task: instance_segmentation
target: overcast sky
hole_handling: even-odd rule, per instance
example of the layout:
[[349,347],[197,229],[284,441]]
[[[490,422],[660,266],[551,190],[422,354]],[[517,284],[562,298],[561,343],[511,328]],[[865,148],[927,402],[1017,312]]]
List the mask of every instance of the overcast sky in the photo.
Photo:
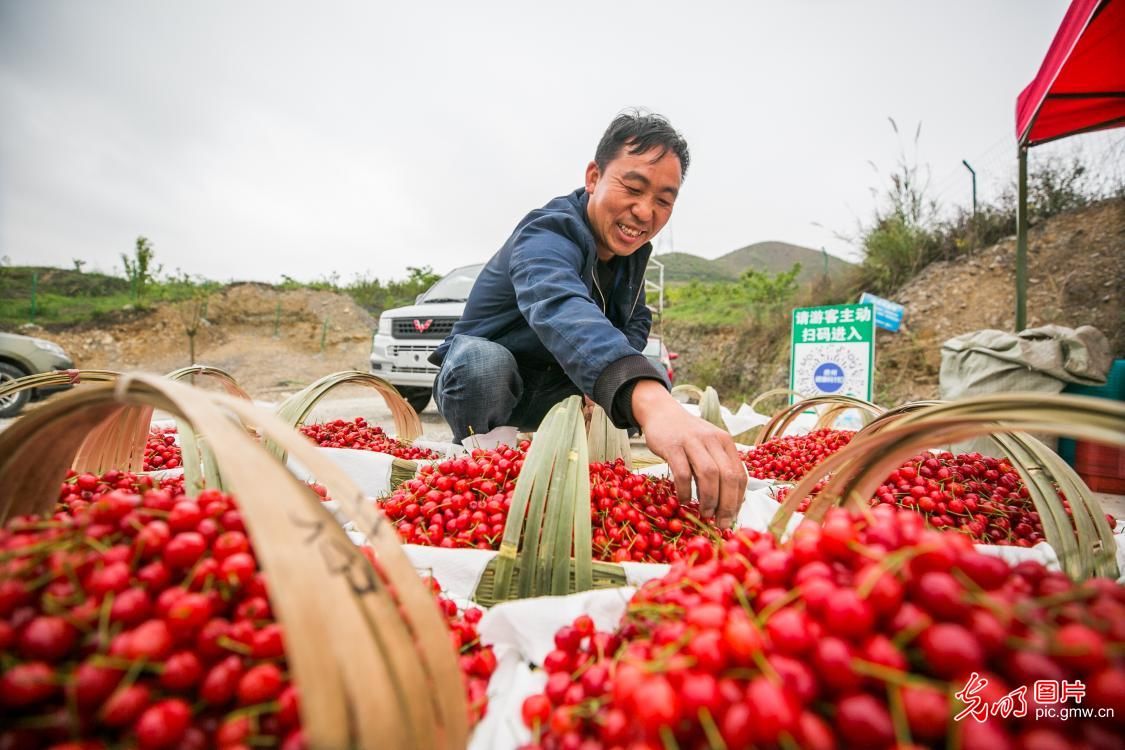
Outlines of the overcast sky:
[[[966,157],[982,172],[982,199],[998,188],[986,179],[1014,165],[1015,96],[1034,76],[1068,4],[1065,0],[857,0],[509,2],[316,2],[0,0],[0,253],[15,264],[72,265],[112,272],[140,234],[149,237],[164,268],[221,280],[373,276],[401,278],[407,266],[428,265],[440,272],[490,256],[525,212],[579,186],[600,134],[619,109],[637,104],[666,115],[689,141],[693,162],[670,224],[656,245],[712,258],[756,241],[781,240],[855,257],[844,235],[873,213],[872,187],[882,184],[870,161],[887,173],[921,122],[918,158],[932,169],[932,190],[945,202],[969,203],[969,176],[959,162]],[[896,118],[905,136],[896,139],[887,116]]]

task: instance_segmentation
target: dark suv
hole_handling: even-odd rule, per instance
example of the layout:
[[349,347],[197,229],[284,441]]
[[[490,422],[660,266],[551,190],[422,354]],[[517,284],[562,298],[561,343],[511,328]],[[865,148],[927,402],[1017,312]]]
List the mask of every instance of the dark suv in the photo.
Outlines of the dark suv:
[[[0,387],[24,376],[74,368],[74,364],[61,346],[48,340],[16,334],[0,332]],[[54,392],[70,388],[70,384],[61,386],[26,390],[0,397],[0,418],[14,417],[30,399],[38,400]]]

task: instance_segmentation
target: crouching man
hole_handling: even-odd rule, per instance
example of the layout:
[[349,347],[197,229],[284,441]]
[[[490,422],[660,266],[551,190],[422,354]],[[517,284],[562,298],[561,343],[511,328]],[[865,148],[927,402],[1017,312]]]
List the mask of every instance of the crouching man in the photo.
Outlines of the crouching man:
[[687,412],[670,394],[667,379],[642,354],[651,326],[651,314],[645,303],[644,274],[652,250],[651,239],[668,223],[690,161],[687,143],[662,116],[632,111],[616,117],[605,132],[585,173],[585,185],[527,214],[481,272],[469,296],[463,315],[430,360],[441,368],[434,387],[435,404],[452,429],[455,442],[508,424],[526,431],[535,430],[553,404],[580,393],[603,407],[617,427],[642,429],[649,448],[669,463],[681,501],[689,499],[694,478],[704,515],[727,527],[733,522],[742,500],[747,478],[730,434]]

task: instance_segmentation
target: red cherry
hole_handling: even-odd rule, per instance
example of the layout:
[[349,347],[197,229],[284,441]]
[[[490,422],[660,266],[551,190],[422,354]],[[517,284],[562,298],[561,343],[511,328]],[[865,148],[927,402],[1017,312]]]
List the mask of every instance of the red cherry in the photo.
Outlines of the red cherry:
[[100,720],[109,727],[122,727],[130,724],[148,707],[150,699],[150,690],[139,682],[114,691],[103,705],[100,712]]
[[785,691],[784,688],[763,677],[759,677],[751,680],[746,689],[746,701],[756,718],[750,730],[756,742],[771,744],[776,743],[783,733],[791,733],[796,727],[799,715],[799,708],[793,696]]
[[145,710],[137,721],[134,729],[139,746],[144,750],[158,750],[175,746],[184,736],[191,718],[191,709],[187,703],[179,699],[169,699],[158,702]]
[[60,661],[74,645],[77,634],[75,629],[61,617],[49,616],[38,616],[31,620],[19,635],[18,641],[20,652],[25,658],[50,662]]
[[278,696],[283,688],[283,676],[277,666],[271,663],[264,663],[256,666],[247,671],[240,679],[237,690],[239,705],[252,705],[269,701]]
[[203,536],[196,531],[185,531],[175,535],[166,545],[163,554],[163,560],[171,569],[186,569],[192,567],[202,556],[206,550],[207,545]]
[[540,727],[546,726],[552,711],[551,702],[543,694],[533,694],[524,700],[521,706],[521,717],[525,725],[534,731]]
[[42,662],[28,662],[12,666],[0,676],[0,705],[11,708],[25,708],[44,701],[55,695],[59,691],[55,672],[50,666]]
[[166,689],[176,691],[186,690],[194,686],[203,678],[204,668],[198,656],[190,651],[182,651],[170,655],[164,663],[164,669],[159,678],[160,684]]
[[886,747],[894,741],[894,730],[890,714],[883,704],[870,695],[864,694],[856,694],[841,699],[837,704],[835,723],[843,737],[851,744],[857,747]]

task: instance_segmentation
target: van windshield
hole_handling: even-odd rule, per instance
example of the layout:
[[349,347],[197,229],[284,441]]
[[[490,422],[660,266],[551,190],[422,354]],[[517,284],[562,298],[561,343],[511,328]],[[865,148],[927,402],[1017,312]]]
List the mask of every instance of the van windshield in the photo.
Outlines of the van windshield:
[[484,264],[478,264],[462,267],[454,270],[438,281],[425,293],[420,301],[422,303],[451,302],[462,302],[467,300],[470,291]]

